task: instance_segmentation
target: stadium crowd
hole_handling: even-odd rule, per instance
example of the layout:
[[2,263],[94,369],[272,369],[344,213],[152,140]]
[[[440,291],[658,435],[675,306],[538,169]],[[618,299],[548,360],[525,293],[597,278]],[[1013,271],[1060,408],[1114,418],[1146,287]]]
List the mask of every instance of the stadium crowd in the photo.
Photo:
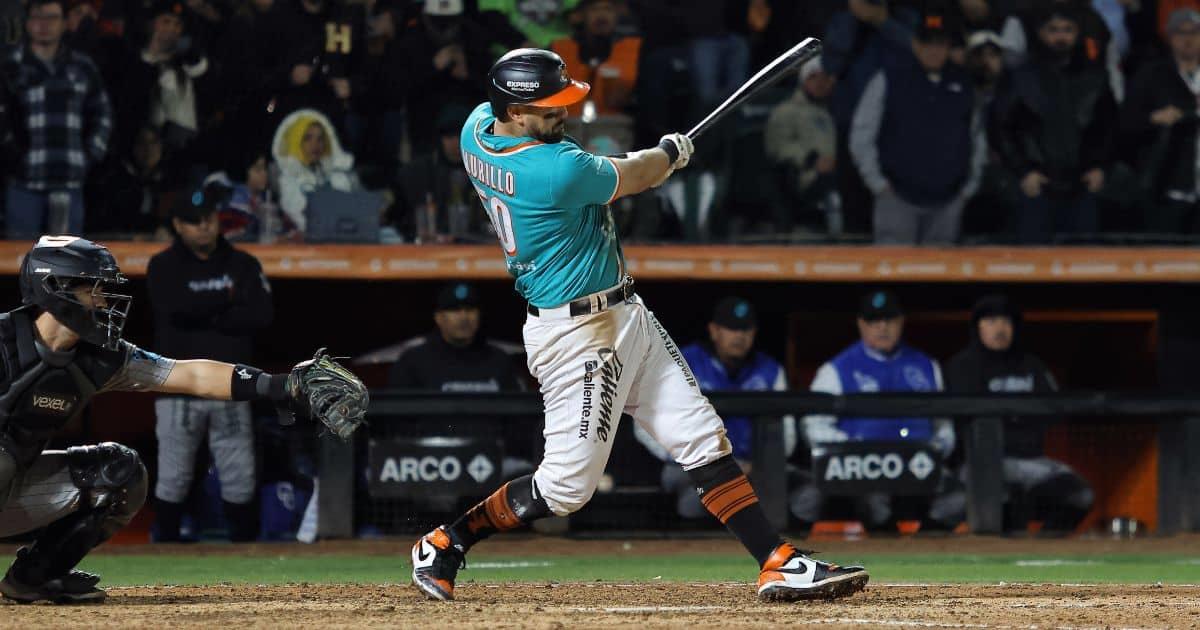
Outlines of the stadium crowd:
[[[694,166],[666,185],[614,208],[624,235],[637,240],[869,239],[884,243],[1023,242],[1190,238],[1199,223],[1196,95],[1200,94],[1200,0],[1164,0],[514,0],[28,0],[1,8],[0,118],[6,235],[21,240],[44,231],[165,240],[172,207],[206,185],[223,192],[221,231],[233,241],[489,242],[491,237],[461,168],[457,134],[467,110],[484,99],[484,76],[497,55],[516,46],[549,47],[563,56],[573,77],[594,85],[589,99],[573,108],[572,136],[597,153],[618,153],[691,125],[758,68],[806,35],[824,38],[824,55],[732,116],[705,140]],[[347,236],[323,229],[331,212],[364,224]]]

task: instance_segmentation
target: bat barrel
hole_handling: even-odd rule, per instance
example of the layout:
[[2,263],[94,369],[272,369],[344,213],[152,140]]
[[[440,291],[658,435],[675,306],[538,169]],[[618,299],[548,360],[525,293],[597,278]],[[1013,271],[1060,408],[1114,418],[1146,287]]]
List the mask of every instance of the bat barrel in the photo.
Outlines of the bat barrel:
[[822,49],[820,40],[813,38],[807,38],[765,66],[743,84],[728,98],[685,134],[693,140],[730,112],[735,107],[779,80],[799,65],[819,55]]

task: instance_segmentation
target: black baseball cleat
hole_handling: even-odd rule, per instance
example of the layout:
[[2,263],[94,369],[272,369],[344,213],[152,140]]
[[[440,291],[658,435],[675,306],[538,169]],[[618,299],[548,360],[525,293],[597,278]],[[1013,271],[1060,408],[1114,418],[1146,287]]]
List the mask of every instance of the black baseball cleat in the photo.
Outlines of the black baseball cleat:
[[447,601],[454,599],[454,585],[458,570],[465,566],[465,554],[453,545],[450,538],[444,527],[439,527],[418,540],[412,549],[411,558],[413,567],[412,578],[413,584],[429,598],[438,600]]
[[784,602],[807,600],[831,600],[849,596],[863,590],[868,582],[869,576],[865,569],[859,566],[844,567],[811,559],[806,552],[798,550],[788,543],[782,543],[772,554],[762,568],[758,582],[758,596],[763,601]]
[[102,602],[106,597],[105,591],[96,587],[101,577],[83,571],[71,570],[66,574],[39,584],[31,584],[18,576],[28,575],[31,551],[26,546],[17,550],[16,558],[0,583],[0,592],[5,598],[21,603],[47,602],[65,604]]
[[11,568],[0,583],[0,592],[5,598],[24,604],[39,602],[48,602],[62,604],[101,603],[106,597],[105,591],[94,586],[99,582],[99,576],[74,570],[62,577],[51,580],[37,586],[26,585],[13,577]]

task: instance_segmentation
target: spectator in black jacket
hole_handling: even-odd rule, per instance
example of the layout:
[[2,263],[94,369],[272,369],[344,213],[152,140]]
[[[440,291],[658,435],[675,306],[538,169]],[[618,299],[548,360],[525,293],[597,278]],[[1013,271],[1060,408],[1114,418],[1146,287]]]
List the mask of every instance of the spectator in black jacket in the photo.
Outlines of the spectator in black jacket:
[[[517,370],[510,349],[478,335],[480,323],[479,295],[473,285],[459,282],[446,285],[437,294],[434,316],[437,331],[411,340],[404,344],[388,378],[388,387],[464,393],[525,391],[526,380]],[[418,424],[425,433],[486,436],[492,435],[501,437],[505,454],[500,473],[507,479],[532,470],[534,440],[540,432],[531,422],[504,418],[473,418],[465,420],[437,417]]]
[[[388,83],[396,85],[398,77],[404,82],[399,86],[406,94],[409,137],[415,154],[436,147],[437,137],[429,121],[435,120],[442,108],[452,104],[472,107],[484,99],[485,76],[496,57],[490,48],[498,42],[508,47],[518,42],[512,29],[490,30],[482,19],[466,14],[462,3],[426,0],[420,15],[409,21],[401,31],[395,44],[384,58],[384,62],[392,64],[393,76],[387,78]],[[437,85],[437,89],[424,89],[419,86]],[[404,74],[400,77],[393,74],[402,70]]]
[[[175,206],[171,224],[177,236],[171,247],[151,258],[147,271],[147,285],[155,322],[155,343],[173,357],[220,360],[235,363],[251,363],[254,334],[269,326],[274,314],[269,285],[256,258],[234,248],[220,236],[217,210],[229,193],[224,187],[212,183]],[[157,520],[157,538],[160,542],[177,540],[185,501],[192,482],[197,450],[207,437],[217,471],[232,541],[252,541],[258,536],[255,504],[256,478],[251,408],[247,402],[211,401],[179,396],[162,396],[156,402],[158,449],[158,478],[155,488]]]
[[1112,161],[1114,131],[1119,121],[1105,68],[1087,61],[1079,45],[1080,23],[1072,4],[1053,4],[1041,9],[1035,22],[1038,36],[1032,57],[1009,75],[997,94],[990,131],[991,144],[1006,168],[1019,182],[1019,199],[1015,215],[1016,238],[1025,243],[1049,242],[1055,233],[1092,233],[1098,230],[1097,194],[1104,186],[1106,169]]
[[1146,226],[1152,231],[1165,234],[1200,233],[1200,178],[1196,177],[1200,160],[1197,151],[1200,122],[1197,116],[1197,100],[1200,96],[1200,12],[1186,8],[1177,10],[1171,15],[1167,27],[1171,55],[1143,68],[1134,79],[1123,111],[1122,124],[1128,150],[1138,157],[1138,170],[1147,193],[1153,195]]
[[[1008,528],[1023,529],[1028,518],[1042,521],[1045,531],[1071,532],[1090,509],[1094,497],[1089,483],[1068,465],[1045,456],[1044,436],[1049,423],[1032,419],[1006,418],[1004,426],[1003,476],[1008,492],[1007,510]],[[961,394],[1004,393],[1050,393],[1058,390],[1054,376],[1039,358],[1025,349],[1021,339],[1022,313],[1002,295],[991,295],[978,300],[972,312],[969,345],[948,362],[945,375],[947,392]]]
[[414,158],[400,173],[399,213],[395,220],[402,225],[402,231],[413,233],[419,238],[427,238],[436,234],[438,239],[459,242],[494,238],[486,226],[486,215],[478,211],[478,195],[463,169],[459,135],[464,121],[471,111],[463,107],[447,106],[437,117],[435,125],[440,141],[436,148]]
[[123,154],[137,130],[145,125],[152,125],[160,130],[164,146],[168,154],[180,156],[184,160],[192,160],[197,157],[189,153],[213,111],[210,95],[214,76],[208,57],[186,28],[183,0],[159,0],[147,14],[147,38],[143,46],[128,59],[118,74],[120,78],[113,95],[117,112],[118,150]]
[[354,93],[354,82],[358,79],[364,52],[361,7],[352,7],[338,0],[277,0],[279,7],[267,14],[263,64],[266,70],[263,80],[275,96],[272,108],[283,115],[304,107],[319,109],[341,128]]
[[135,132],[131,149],[119,158],[108,160],[103,168],[89,178],[85,197],[90,210],[85,219],[85,231],[90,236],[110,235],[120,238],[144,239],[161,234],[165,240],[165,212],[172,198],[174,181],[179,179],[166,157],[159,130],[152,126],[144,126]]

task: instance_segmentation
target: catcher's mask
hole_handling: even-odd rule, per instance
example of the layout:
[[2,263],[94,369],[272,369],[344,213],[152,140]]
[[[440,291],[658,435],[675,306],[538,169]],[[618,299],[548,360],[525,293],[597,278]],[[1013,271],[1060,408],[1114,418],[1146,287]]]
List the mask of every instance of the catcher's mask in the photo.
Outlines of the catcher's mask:
[[[118,349],[132,299],[130,295],[113,292],[113,288],[125,284],[128,280],[120,271],[112,254],[103,246],[82,238],[70,236],[42,236],[24,258],[19,275],[19,282],[23,303],[36,306],[52,314],[55,318],[85,341],[112,350]],[[80,293],[86,296],[87,302],[81,300]]]

